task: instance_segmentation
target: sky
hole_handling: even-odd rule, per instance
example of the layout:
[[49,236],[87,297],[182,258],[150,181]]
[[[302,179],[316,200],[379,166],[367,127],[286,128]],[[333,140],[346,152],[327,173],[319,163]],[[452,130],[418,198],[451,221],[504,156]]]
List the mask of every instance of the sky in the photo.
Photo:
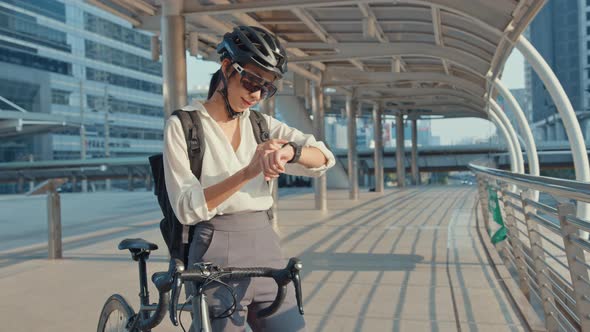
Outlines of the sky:
[[[471,118],[463,119],[440,119],[432,120],[431,124],[432,136],[440,136],[442,144],[452,144],[468,137],[485,138],[494,134],[495,130],[493,125],[487,120]],[[211,75],[219,68],[219,64],[212,62],[199,60],[187,54],[187,82],[189,90],[202,88],[207,89]],[[516,48],[506,62],[502,79],[503,83],[510,89],[524,88],[524,58]]]
[[[486,138],[495,134],[495,126],[489,121],[481,119],[471,118],[465,118],[463,119],[446,119],[432,120],[431,124],[432,136],[441,136],[441,144],[452,144],[459,141],[463,138],[468,137]],[[506,62],[501,81],[510,89],[525,88],[524,58],[518,50],[514,49]],[[462,130],[457,130],[459,128]]]

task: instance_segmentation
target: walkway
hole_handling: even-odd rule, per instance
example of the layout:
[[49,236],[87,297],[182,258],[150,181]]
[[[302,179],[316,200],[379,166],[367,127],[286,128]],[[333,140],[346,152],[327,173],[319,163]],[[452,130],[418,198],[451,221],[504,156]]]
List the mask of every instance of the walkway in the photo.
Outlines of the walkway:
[[[474,187],[422,187],[388,191],[384,194],[362,193],[359,201],[352,205],[347,191],[329,191],[329,212],[324,215],[314,210],[314,194],[301,194],[280,201],[280,222],[284,246],[289,255],[302,257],[304,265],[303,283],[306,317],[310,331],[458,331],[518,331],[525,330],[489,264],[475,227],[474,202],[476,191]],[[3,293],[0,308],[3,331],[29,331],[41,328],[46,331],[91,331],[95,329],[100,308],[110,293],[120,292],[137,307],[137,269],[126,254],[115,249],[122,236],[115,235],[86,246],[65,247],[64,260],[52,262],[41,259],[28,260],[0,268],[0,287]],[[137,236],[163,245],[153,220],[144,220],[144,226],[137,226]],[[152,272],[166,267],[166,258],[162,251],[156,251],[148,267]],[[156,331],[178,331],[166,320]]]

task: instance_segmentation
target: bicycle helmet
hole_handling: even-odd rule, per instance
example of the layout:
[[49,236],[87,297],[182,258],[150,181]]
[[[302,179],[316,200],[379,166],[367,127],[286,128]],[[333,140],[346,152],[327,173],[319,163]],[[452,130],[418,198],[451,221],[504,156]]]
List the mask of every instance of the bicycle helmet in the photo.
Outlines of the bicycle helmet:
[[217,47],[217,53],[221,54],[221,59],[230,58],[232,62],[236,62],[243,66],[248,63],[252,63],[265,70],[272,72],[280,79],[287,71],[287,61],[286,52],[276,37],[269,32],[261,28],[250,26],[238,26],[231,32],[225,34],[222,41]]
[[[218,44],[216,49],[221,61],[227,58],[231,60],[232,64],[237,63],[241,66],[248,64],[253,64],[261,68],[274,74],[280,80],[287,71],[287,59],[286,52],[276,37],[269,32],[261,28],[250,26],[236,26],[233,31],[225,34],[221,43]],[[227,85],[227,79],[221,70],[220,75],[223,82],[223,88],[219,91],[225,102],[228,115],[233,119],[240,115],[240,112],[235,112],[231,106],[228,99]]]

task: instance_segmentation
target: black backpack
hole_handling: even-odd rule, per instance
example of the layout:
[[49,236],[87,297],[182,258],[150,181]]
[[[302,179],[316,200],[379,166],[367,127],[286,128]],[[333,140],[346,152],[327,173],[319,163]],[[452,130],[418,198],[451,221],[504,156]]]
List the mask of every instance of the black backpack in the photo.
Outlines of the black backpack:
[[[161,209],[164,217],[160,223],[160,229],[165,242],[169,250],[171,257],[182,260],[186,265],[188,261],[188,248],[192,239],[192,228],[195,226],[189,226],[181,224],[175,215],[171,206],[165,184],[163,161],[163,155],[160,153],[149,157],[154,186],[154,193],[157,197]],[[192,111],[176,110],[172,115],[178,116],[181,122],[187,143],[188,156],[192,173],[200,180],[201,175],[203,157],[205,148],[202,123],[198,111]],[[258,144],[267,141],[270,137],[268,125],[262,114],[256,111],[250,110],[250,119],[255,137]]]

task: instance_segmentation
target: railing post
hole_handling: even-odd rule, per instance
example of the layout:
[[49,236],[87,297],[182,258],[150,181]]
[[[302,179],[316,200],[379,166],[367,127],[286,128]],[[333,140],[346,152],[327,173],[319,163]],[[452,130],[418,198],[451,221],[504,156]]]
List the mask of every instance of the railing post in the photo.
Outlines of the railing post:
[[580,326],[582,331],[590,331],[590,283],[586,266],[585,254],[584,250],[574,244],[573,239],[579,238],[579,229],[567,220],[568,215],[576,216],[576,207],[570,203],[559,203],[557,207],[559,220],[571,279],[574,291],[574,295],[576,302],[576,313],[580,320]]
[[62,257],[61,212],[60,196],[58,192],[54,188],[47,193],[48,221],[48,255],[49,259],[61,259]]
[[47,210],[48,232],[48,259],[62,259],[62,238],[61,215],[61,211],[60,196],[56,189],[66,182],[66,178],[58,178],[44,181],[36,187],[31,189],[28,194],[29,195],[47,194]]
[[501,209],[505,213],[504,224],[508,231],[507,239],[511,245],[513,250],[513,255],[515,258],[515,262],[517,265],[517,271],[519,278],[520,287],[526,297],[530,300],[530,291],[528,282],[527,267],[523,251],[522,244],[519,237],[518,226],[517,226],[514,214],[514,209],[506,203],[505,193],[509,190],[509,185],[503,183],[499,195],[499,202]]
[[553,287],[551,281],[548,277],[549,273],[545,264],[545,255],[541,236],[539,234],[539,228],[536,222],[529,217],[529,213],[534,215],[535,209],[526,203],[527,195],[523,192],[521,192],[521,200],[531,248],[532,257],[534,261],[534,268],[542,303],[545,316],[545,322],[547,331],[559,331],[559,325],[557,319],[557,313],[554,311],[556,307],[553,294],[551,290]]

